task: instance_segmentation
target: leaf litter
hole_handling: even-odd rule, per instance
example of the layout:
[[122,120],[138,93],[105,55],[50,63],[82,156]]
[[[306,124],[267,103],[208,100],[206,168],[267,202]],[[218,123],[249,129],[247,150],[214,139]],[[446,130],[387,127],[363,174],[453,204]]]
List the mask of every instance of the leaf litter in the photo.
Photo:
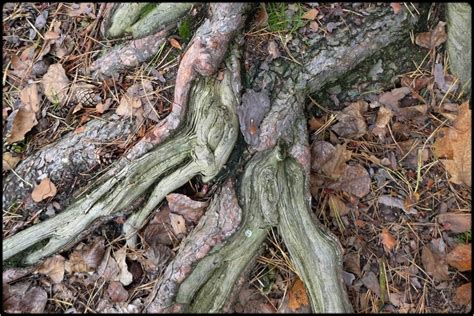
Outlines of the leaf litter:
[[[347,109],[336,113],[336,124],[327,121],[327,117],[313,117],[310,127],[320,137],[311,140],[313,156],[311,182],[317,208],[315,213],[339,238],[344,249],[344,277],[355,311],[391,311],[408,312],[429,310],[433,301],[433,291],[440,291],[457,304],[465,306],[470,302],[471,283],[452,283],[467,267],[468,254],[459,239],[471,230],[470,201],[466,200],[467,184],[461,188],[465,165],[460,164],[466,155],[461,152],[446,154],[437,156],[435,142],[451,132],[438,129],[440,122],[432,120],[429,115],[447,118],[457,134],[456,124],[465,114],[453,92],[458,89],[455,80],[438,60],[436,66],[421,73],[404,74],[395,88],[378,94],[377,100],[337,100]],[[89,302],[83,294],[97,289],[94,284],[105,282],[91,302],[97,312],[133,312],[144,303],[132,298],[141,270],[136,268],[140,264],[149,281],[159,277],[163,265],[172,257],[184,230],[190,231],[205,211],[206,202],[192,201],[187,195],[167,198],[168,202],[142,231],[144,248],[132,253],[123,248],[108,225],[106,234],[115,236],[107,246],[94,238],[88,238],[86,243],[64,255],[64,269],[58,256],[47,259],[37,271],[41,288],[17,282],[9,287],[17,286],[9,306],[24,311],[83,311],[84,307],[76,302]],[[16,50],[20,54],[13,57],[8,78],[22,78],[24,84],[16,91],[21,91],[30,77],[36,76],[44,88],[44,74],[51,68],[48,63],[42,75],[35,75],[31,68],[51,56],[57,57],[66,77],[74,78],[73,69],[86,59],[68,60],[71,45],[76,39],[68,32],[67,14],[83,22],[96,17],[96,5],[71,4],[63,8],[63,19],[52,20],[53,11],[37,11],[35,24],[45,39],[42,48],[23,46]],[[142,117],[158,121],[166,110],[149,108],[160,98],[156,89],[157,81],[146,82],[152,78],[140,79],[141,75],[109,83],[116,95],[108,93],[96,107],[94,114],[101,114],[109,110],[122,112],[124,116]],[[248,304],[256,306],[257,311],[275,312],[282,299],[271,296],[286,291],[293,301],[296,296],[295,274],[289,268],[280,270],[269,284],[272,290],[263,294],[261,285],[249,295]],[[334,32],[342,26],[335,18],[344,17],[343,5],[304,4],[306,32]],[[445,40],[444,26],[441,22],[434,30],[416,38],[417,44],[429,49],[439,47]],[[35,96],[26,94],[21,100],[37,118],[44,109],[39,91],[38,110],[34,110]],[[62,99],[68,88],[44,91],[47,105]],[[381,285],[383,271],[378,262],[382,256],[386,259],[389,293]],[[268,12],[263,3],[257,21],[260,28],[268,25]],[[263,48],[270,58],[278,58],[280,46],[272,44]],[[26,292],[38,306],[19,306],[19,300]],[[393,15],[408,10],[398,3],[392,3]],[[444,279],[447,271],[449,279],[431,284],[430,278]],[[36,136],[32,130],[36,123],[31,128],[18,134]],[[56,300],[64,300],[69,305],[60,308]],[[442,211],[438,199],[442,199],[447,208]],[[18,106],[9,106],[10,111],[18,113]],[[444,242],[431,243],[435,235]],[[420,304],[421,293],[429,300]],[[293,15],[299,10],[297,6],[292,6]],[[381,177],[381,170],[387,170],[388,175]],[[116,94],[118,86],[125,94]],[[87,53],[80,46],[78,54]],[[29,126],[35,120],[29,115]],[[407,204],[407,199],[420,195]],[[455,167],[443,163],[450,160]],[[437,100],[431,101],[430,91]],[[440,108],[433,108],[432,104],[440,104]],[[413,134],[417,139],[417,143],[412,142]],[[346,229],[338,229],[341,222]],[[123,102],[121,110],[115,108]],[[419,119],[427,126],[420,125]]]

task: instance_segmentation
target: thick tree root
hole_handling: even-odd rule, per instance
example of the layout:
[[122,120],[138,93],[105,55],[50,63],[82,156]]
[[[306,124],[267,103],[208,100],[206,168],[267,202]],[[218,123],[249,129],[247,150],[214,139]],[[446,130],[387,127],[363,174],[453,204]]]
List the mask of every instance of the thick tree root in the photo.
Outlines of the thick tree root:
[[108,216],[125,208],[154,184],[158,183],[144,209],[132,216],[127,226],[129,234],[140,228],[148,215],[166,195],[184,184],[197,174],[202,174],[206,182],[216,175],[226,161],[237,138],[238,128],[237,118],[235,113],[236,99],[232,89],[230,71],[225,71],[224,78],[221,82],[211,79],[202,79],[194,86],[190,103],[189,124],[173,139],[153,151],[131,163],[111,178],[100,180],[96,188],[90,191],[64,211],[51,219],[24,230],[3,241],[3,261],[43,240],[50,240],[45,246],[27,256],[25,262],[31,264],[66,247],[80,233],[98,218]]
[[137,126],[135,120],[122,119],[115,115],[105,116],[100,120],[94,120],[87,123],[84,132],[80,133],[71,132],[65,136],[58,142],[44,147],[20,163],[13,173],[9,174],[6,178],[3,189],[3,209],[5,210],[11,207],[14,202],[21,202],[28,210],[34,210],[39,206],[32,201],[30,195],[40,176],[48,176],[56,185],[71,188],[78,174],[96,168],[100,163],[99,150],[103,144],[115,143],[119,145],[127,140]]

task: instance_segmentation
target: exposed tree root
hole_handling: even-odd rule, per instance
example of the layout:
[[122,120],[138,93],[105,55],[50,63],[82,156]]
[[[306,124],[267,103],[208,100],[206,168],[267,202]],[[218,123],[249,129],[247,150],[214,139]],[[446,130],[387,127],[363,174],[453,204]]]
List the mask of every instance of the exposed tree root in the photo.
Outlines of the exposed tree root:
[[[253,91],[267,91],[271,105],[256,131],[256,141],[248,145],[253,155],[246,165],[236,197],[230,181],[225,184],[196,228],[182,244],[176,256],[156,285],[147,312],[223,312],[240,275],[251,263],[271,227],[277,227],[288,249],[300,277],[304,282],[309,295],[313,312],[348,312],[352,311],[342,280],[341,248],[336,238],[328,232],[312,217],[308,184],[309,154],[303,108],[305,94],[319,90],[326,83],[337,78],[377,51],[406,35],[413,21],[405,12],[395,15],[388,10],[382,10],[369,18],[370,24],[350,30],[336,32],[337,49],[325,42],[319,43],[300,64],[283,64],[280,59],[270,63],[267,70],[260,73],[251,87]],[[44,239],[50,239],[47,245],[26,257],[26,263],[32,263],[63,248],[69,243],[94,220],[111,214],[129,205],[151,187],[155,187],[144,207],[130,217],[124,226],[129,245],[133,246],[133,236],[167,193],[171,192],[199,173],[205,182],[215,176],[226,162],[233,147],[238,133],[237,108],[240,103],[240,93],[238,60],[235,50],[229,58],[222,82],[212,78],[224,58],[228,44],[243,23],[247,4],[212,4],[212,18],[200,27],[183,58],[178,72],[172,113],[139,142],[128,154],[129,162],[122,160],[86,195],[54,218],[20,232],[4,241],[4,260]],[[188,106],[186,126],[175,133]]]

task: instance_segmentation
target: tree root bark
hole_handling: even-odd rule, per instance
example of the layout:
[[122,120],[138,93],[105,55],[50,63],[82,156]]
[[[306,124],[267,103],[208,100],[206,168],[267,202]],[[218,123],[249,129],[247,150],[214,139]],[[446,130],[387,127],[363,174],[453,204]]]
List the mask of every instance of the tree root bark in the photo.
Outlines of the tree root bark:
[[[336,238],[322,227],[311,215],[308,179],[309,171],[309,154],[303,108],[305,94],[319,90],[328,82],[337,78],[377,51],[406,35],[415,19],[410,18],[405,11],[395,16],[389,8],[369,17],[370,24],[351,30],[339,30],[333,39],[339,43],[336,52],[329,42],[321,42],[301,64],[283,64],[279,59],[270,63],[267,70],[262,71],[251,86],[252,90],[268,92],[271,106],[255,132],[257,140],[248,146],[254,156],[247,162],[236,196],[230,181],[225,184],[196,228],[182,244],[176,256],[156,285],[147,312],[218,312],[223,310],[239,276],[251,263],[271,227],[277,227],[289,251],[299,276],[305,283],[313,312],[352,312],[342,280],[341,248]],[[214,177],[226,162],[238,134],[236,108],[240,103],[240,85],[230,79],[239,77],[235,54],[229,58],[222,82],[211,78],[200,78],[214,74],[223,58],[230,40],[243,23],[245,4],[214,4],[212,20],[202,25],[182,59],[176,84],[173,111],[165,122],[161,123],[132,150],[129,157],[136,160],[108,173],[96,188],[80,199],[67,210],[50,220],[34,226],[4,240],[4,260],[41,240],[49,238],[49,244],[26,257],[26,262],[31,264],[65,246],[94,219],[109,215],[128,205],[152,186],[156,184],[145,207],[131,217],[124,227],[129,238],[140,228],[148,215],[165,196],[196,174],[202,174],[204,182]],[[178,125],[189,103],[188,124],[171,139],[167,139]]]
[[108,216],[125,208],[137,198],[146,192],[153,184],[157,184],[144,208],[130,218],[126,226],[127,237],[133,235],[142,225],[147,216],[166,195],[184,184],[197,174],[203,174],[205,181],[212,179],[226,162],[236,140],[238,131],[237,117],[235,113],[236,99],[232,89],[230,71],[226,71],[222,81],[210,79],[200,79],[193,88],[188,124],[176,137],[155,150],[132,162],[111,178],[99,180],[97,186],[80,198],[67,209],[53,218],[22,231],[3,241],[3,261],[43,240],[49,240],[45,246],[26,256],[25,263],[31,264],[69,245],[75,236],[88,227],[91,223],[99,218]]

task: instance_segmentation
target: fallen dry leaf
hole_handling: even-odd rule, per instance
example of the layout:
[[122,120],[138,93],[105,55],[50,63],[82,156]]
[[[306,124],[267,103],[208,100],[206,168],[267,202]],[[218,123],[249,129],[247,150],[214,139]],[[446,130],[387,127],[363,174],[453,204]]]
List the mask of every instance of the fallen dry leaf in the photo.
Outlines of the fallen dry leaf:
[[470,187],[471,185],[471,130],[471,112],[467,101],[459,107],[459,114],[452,127],[443,129],[444,136],[437,139],[434,145],[434,152],[437,157],[446,159],[441,160],[447,170],[451,176],[450,181],[457,184],[464,183]]
[[417,35],[415,39],[415,43],[420,46],[430,49],[433,49],[445,42],[447,39],[447,35],[445,29],[446,22],[439,21],[437,25],[434,30],[428,32],[424,32]]
[[325,122],[326,121],[322,118],[311,117],[308,121],[309,127],[310,132],[314,132],[323,126]]
[[347,166],[346,162],[351,158],[351,152],[346,149],[346,144],[334,146],[330,143],[325,141],[317,141],[312,144],[311,148],[312,164],[312,170],[317,171],[322,171],[323,174],[333,179],[337,179],[344,174]]
[[11,60],[11,65],[13,69],[12,73],[24,80],[28,79],[30,76],[34,58],[36,46],[37,45],[33,45],[28,47],[23,50],[20,56],[14,55]]
[[123,287],[122,283],[115,281],[111,281],[107,289],[107,292],[112,302],[123,302],[127,300],[128,298],[128,291]]
[[281,56],[281,54],[279,50],[278,45],[275,40],[271,40],[268,44],[268,48],[267,49],[269,54],[270,60],[273,60]]
[[378,136],[380,139],[384,139],[386,132],[386,127],[387,125],[390,121],[393,115],[393,112],[388,108],[384,106],[380,106],[380,107],[378,111],[375,126],[372,131],[373,134]]
[[[9,296],[4,293],[4,297],[3,305],[5,312],[10,313],[43,313],[47,302],[48,296],[46,292],[43,288],[38,286],[30,287],[30,284],[18,283],[10,287],[9,291],[14,293]],[[21,287],[22,288],[17,290],[15,289]],[[9,297],[5,300],[5,296]]]
[[305,12],[301,17],[302,19],[311,20],[315,20],[319,12],[317,9],[313,8]]
[[97,238],[93,243],[87,246],[83,243],[79,244],[69,257],[69,259],[65,264],[65,269],[68,273],[79,272],[91,272],[95,271],[100,264],[104,255],[105,251],[105,243],[103,238]]
[[119,281],[125,286],[126,286],[132,283],[133,279],[133,275],[129,272],[128,267],[126,261],[126,247],[122,247],[122,248],[115,252],[114,256],[118,264],[120,271],[119,277]]
[[341,112],[337,114],[338,123],[335,124],[330,128],[341,137],[345,137],[357,139],[367,133],[367,125],[364,118],[362,114],[366,112],[368,108],[368,103],[364,101],[359,101],[352,103],[348,106]]
[[361,280],[364,285],[375,294],[379,297],[381,296],[381,291],[379,281],[376,275],[372,271],[368,271]]
[[72,17],[78,17],[84,15],[86,15],[94,19],[96,18],[95,14],[95,7],[94,3],[72,3],[67,7],[66,14]]
[[381,204],[391,207],[395,207],[403,210],[405,213],[410,214],[417,214],[417,211],[413,207],[407,208],[403,200],[399,198],[390,196],[391,195],[381,195],[378,199],[378,203]]
[[427,273],[431,275],[435,280],[442,281],[449,279],[448,267],[444,259],[439,255],[435,252],[432,251],[428,245],[425,245],[422,250],[422,262],[425,269]]
[[314,32],[317,32],[319,29],[319,24],[315,21],[311,21],[309,25],[311,30]]
[[186,227],[184,217],[180,215],[172,213],[169,214],[170,218],[171,225],[173,229],[175,235],[186,234]]
[[111,255],[111,248],[110,245],[107,249],[99,266],[97,269],[97,274],[99,275],[107,281],[118,281],[119,279],[120,270],[116,261]]
[[45,275],[49,277],[53,282],[55,284],[62,282],[64,276],[65,264],[65,258],[59,254],[49,258],[44,261],[42,265],[38,268],[37,272]]
[[15,168],[19,161],[21,160],[20,157],[14,156],[9,152],[4,152],[2,158],[2,162],[3,170],[4,172]]
[[180,50],[182,50],[182,48],[180,44],[176,39],[172,38],[170,38],[169,41],[172,47],[176,48]]
[[390,233],[386,228],[383,228],[381,234],[382,243],[386,252],[389,252],[396,246],[397,242],[396,240]]
[[401,11],[402,7],[400,3],[395,3],[394,2],[390,3],[390,4],[394,13],[397,14]]
[[39,202],[49,197],[52,197],[56,195],[57,191],[56,187],[52,181],[48,178],[44,178],[40,183],[40,184],[36,186],[33,190],[32,194],[31,194],[33,201],[38,202]]
[[442,224],[444,229],[449,230],[455,233],[462,233],[471,229],[471,213],[444,213],[437,216],[438,221]]
[[345,255],[344,256],[344,266],[345,270],[349,271],[355,274],[359,277],[363,274],[362,273],[360,265],[360,255],[357,253],[352,253],[352,252]]
[[304,284],[303,283],[298,277],[289,291],[288,296],[289,300],[288,302],[288,306],[292,311],[296,311],[301,308],[309,305],[309,301]]
[[331,213],[330,214],[332,217],[341,216],[348,214],[350,209],[347,206],[340,198],[335,195],[331,194],[329,196],[328,202]]
[[164,206],[160,210],[153,218],[146,227],[143,233],[143,236],[148,245],[149,245],[156,250],[156,246],[159,244],[166,245],[172,245],[172,238],[171,240],[172,232],[172,228],[170,222],[170,211],[169,207]]
[[160,119],[157,116],[156,111],[152,111],[149,107],[145,110],[142,106],[154,101],[153,91],[153,87],[151,81],[147,80],[142,80],[139,82],[137,82],[128,88],[126,92],[122,97],[119,105],[116,110],[116,113],[121,116],[128,116],[126,117],[135,116],[141,118],[141,117],[155,115],[154,120]]
[[369,174],[365,168],[360,164],[353,165],[355,166],[349,165],[345,168],[344,174],[340,177],[338,181],[332,184],[328,185],[329,188],[349,193],[361,198],[368,194],[370,192],[370,188],[371,180]]
[[447,254],[446,259],[448,264],[453,267],[462,272],[466,271],[470,271],[472,268],[472,247],[470,243],[468,244],[461,244],[457,245],[451,252]]
[[22,106],[11,114],[10,113],[10,117],[12,117],[12,126],[10,134],[7,138],[7,142],[11,144],[12,143],[20,141],[24,139],[27,132],[28,132],[38,123],[35,112],[28,110],[25,106]]
[[266,9],[265,3],[261,2],[260,5],[260,7],[256,14],[254,19],[254,23],[257,28],[264,27],[268,25],[268,15]]
[[96,111],[101,114],[108,110],[109,109],[112,102],[113,101],[109,98],[107,98],[103,103],[101,102],[96,105]]
[[411,92],[411,89],[407,87],[402,87],[400,88],[396,88],[388,92],[383,93],[379,97],[379,103],[383,104],[387,106],[392,110],[397,112],[399,108],[399,101],[405,97],[405,96]]
[[400,81],[401,85],[405,87],[409,87],[416,91],[418,91],[427,86],[428,84],[432,79],[432,77],[423,76],[415,78],[410,78],[405,76],[403,77],[402,77]]
[[51,103],[56,104],[64,105],[67,99],[67,95],[68,89],[70,82],[67,76],[63,67],[60,63],[51,64],[46,74],[42,77],[42,82],[44,93],[47,98]]
[[20,99],[22,102],[22,106],[25,106],[27,110],[31,111],[32,112],[38,112],[40,109],[40,102],[41,102],[38,90],[38,88],[37,84],[31,84],[24,88],[20,93]]
[[187,196],[182,194],[173,193],[166,196],[171,213],[172,212],[183,216],[185,220],[190,221],[196,224],[202,216],[204,209],[208,206],[209,202],[202,202],[193,200]]
[[455,296],[454,298],[454,302],[459,305],[466,305],[471,304],[472,298],[472,283],[470,282],[459,286],[456,290]]

